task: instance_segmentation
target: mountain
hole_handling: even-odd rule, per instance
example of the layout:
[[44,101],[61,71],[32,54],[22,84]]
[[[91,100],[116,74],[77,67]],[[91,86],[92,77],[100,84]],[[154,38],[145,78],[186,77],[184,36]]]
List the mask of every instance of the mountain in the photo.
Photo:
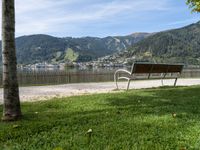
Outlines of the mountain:
[[134,61],[147,61],[175,63],[196,64],[200,64],[200,22],[199,22],[183,27],[183,28],[170,30],[157,33],[154,34],[138,42],[124,52],[119,53],[115,54],[115,57],[119,57],[117,58],[125,61],[129,60]]
[[71,38],[73,37],[59,38],[53,36],[38,34],[40,35],[34,35],[24,36],[16,38],[17,59],[19,64],[29,64],[41,62],[45,62],[44,61],[53,63],[71,61],[76,61],[81,62],[90,61],[100,57],[115,53],[115,52],[122,51],[133,45],[137,42],[149,36],[149,33],[137,33],[126,36],[111,36],[103,38],[93,37]]
[[178,29],[169,30],[161,32],[155,33],[135,33],[125,36],[109,36],[104,38],[92,37],[73,38],[71,37],[59,38],[47,35],[41,35],[43,34],[24,36],[16,38],[17,58],[19,64],[29,64],[41,62],[59,63],[60,62],[74,62],[72,61],[82,62],[94,60],[98,58],[102,59],[105,55],[106,61],[110,61],[123,62],[143,61],[160,62],[180,63],[191,64],[200,64],[200,22],[198,22],[188,26]]
[[[59,38],[54,37],[46,35],[32,35],[30,36],[24,36],[17,38],[16,39],[16,45],[17,57],[18,63],[22,64],[33,63],[41,62],[45,61],[50,62],[54,57],[58,57],[59,56],[55,56],[58,52],[63,53],[66,47],[66,45],[65,41]],[[60,55],[59,57],[61,57]]]

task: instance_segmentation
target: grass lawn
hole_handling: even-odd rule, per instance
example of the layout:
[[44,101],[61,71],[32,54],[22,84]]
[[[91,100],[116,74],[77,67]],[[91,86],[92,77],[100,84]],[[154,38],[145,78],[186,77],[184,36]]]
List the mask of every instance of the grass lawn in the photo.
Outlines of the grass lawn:
[[[73,149],[81,150],[85,149],[98,150],[127,150],[131,149],[142,150],[150,149],[154,150],[173,149],[181,150],[190,149],[200,149],[200,86],[193,86],[191,87],[179,87],[175,88],[171,87],[158,88],[154,89],[136,90],[111,94],[98,94],[86,96],[79,96],[64,98],[53,99],[49,101],[30,103],[22,103],[22,110],[24,115],[22,121],[8,123],[0,122],[0,150],[5,149],[12,150],[68,150]],[[86,132],[92,128],[91,136]],[[0,110],[2,113],[2,106],[0,106]]]

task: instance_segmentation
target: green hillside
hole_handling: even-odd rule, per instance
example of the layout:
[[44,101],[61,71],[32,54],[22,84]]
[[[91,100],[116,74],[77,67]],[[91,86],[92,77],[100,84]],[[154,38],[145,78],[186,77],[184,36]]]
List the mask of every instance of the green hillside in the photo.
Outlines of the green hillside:
[[[102,38],[92,37],[73,38],[71,37],[59,38],[47,35],[40,35],[42,34],[37,35],[21,36],[23,37],[16,38],[17,58],[19,64],[30,64],[42,62],[59,63],[61,62],[72,61],[82,62],[89,61],[108,55],[112,54],[119,51],[123,51],[137,42],[143,39],[149,35],[148,33],[138,33],[127,36],[109,37]],[[71,55],[69,50],[73,50],[73,54]],[[72,59],[72,55],[74,55],[73,57]],[[1,54],[0,59],[1,61]]]
[[124,57],[134,57],[141,60],[145,61],[168,62],[179,62],[189,64],[200,64],[200,22],[178,29],[170,30],[162,32],[160,32],[149,37],[137,43],[130,48],[128,49],[129,53],[125,55],[124,53]]
[[65,57],[64,58],[66,61],[73,62],[77,60],[79,56],[80,55],[72,50],[74,49],[68,48],[66,51]]
[[[147,33],[136,33],[126,36],[110,36],[103,38],[93,37],[71,38],[73,37],[60,38],[54,37],[47,35],[37,35],[23,36],[16,39],[17,54],[18,64],[29,64],[41,62],[59,63],[62,62],[85,62],[109,55],[110,61],[117,60],[121,60],[118,62],[127,61],[145,61],[178,63],[193,64],[200,64],[200,22],[178,29],[170,30],[151,34]],[[1,54],[0,57],[1,60]]]

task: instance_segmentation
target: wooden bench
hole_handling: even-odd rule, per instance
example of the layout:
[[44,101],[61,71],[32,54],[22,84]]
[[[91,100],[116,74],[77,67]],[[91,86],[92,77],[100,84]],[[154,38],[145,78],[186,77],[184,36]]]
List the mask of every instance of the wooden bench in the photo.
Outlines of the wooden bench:
[[[153,75],[160,79],[163,86],[163,79],[167,78],[171,78],[175,79],[174,86],[176,86],[177,80],[181,73],[184,65],[182,64],[159,64],[143,63],[139,63],[137,62],[132,65],[131,71],[126,70],[122,69],[117,69],[114,75],[114,80],[116,84],[118,90],[118,85],[117,81],[121,79],[125,79],[128,80],[127,89],[128,91],[130,83],[131,80],[142,79],[150,79],[152,76]],[[145,74],[147,75],[141,78],[141,74],[142,75],[146,75]],[[172,74],[174,75],[175,73],[175,76],[172,76]],[[140,78],[137,77],[139,77],[140,75]]]

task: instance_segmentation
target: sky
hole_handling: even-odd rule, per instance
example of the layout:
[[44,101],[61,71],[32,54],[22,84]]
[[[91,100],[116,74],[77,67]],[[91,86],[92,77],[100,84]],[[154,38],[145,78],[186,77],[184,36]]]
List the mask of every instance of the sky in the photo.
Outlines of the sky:
[[179,28],[196,22],[200,20],[200,14],[195,13],[191,13],[191,11],[185,3],[187,0],[15,0],[16,18],[16,37],[34,34],[46,34],[59,37],[81,37],[90,36],[101,37],[123,35],[128,35],[137,32],[155,32],[177,28]]

